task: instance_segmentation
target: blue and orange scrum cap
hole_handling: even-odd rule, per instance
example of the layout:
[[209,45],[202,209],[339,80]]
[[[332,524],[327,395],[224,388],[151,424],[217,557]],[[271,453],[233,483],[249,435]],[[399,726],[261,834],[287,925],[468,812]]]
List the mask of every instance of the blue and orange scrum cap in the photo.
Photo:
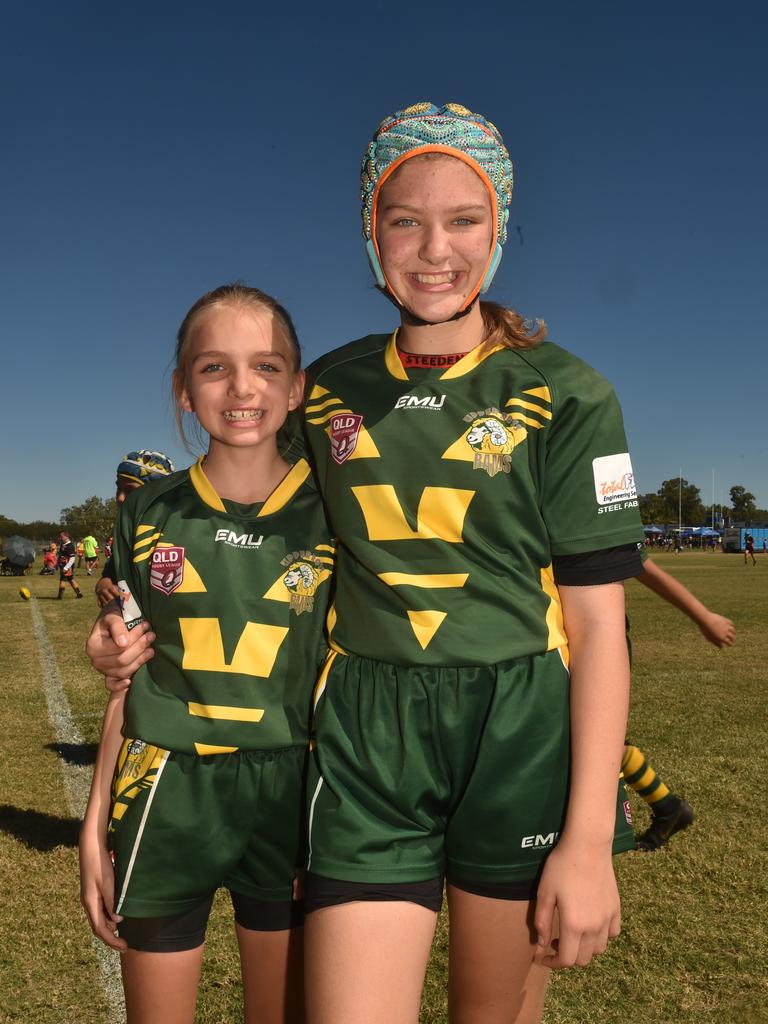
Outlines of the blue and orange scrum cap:
[[479,294],[487,290],[499,265],[506,236],[513,184],[513,168],[508,152],[496,127],[482,116],[459,104],[451,103],[438,107],[429,102],[421,102],[396,112],[381,122],[364,156],[361,174],[361,191],[363,230],[368,257],[378,286],[395,296],[383,272],[376,236],[377,205],[381,187],[393,172],[409,158],[426,153],[444,153],[462,160],[476,172],[488,190],[493,215],[494,235],[484,273],[462,308],[466,309]]
[[118,465],[116,475],[141,485],[152,481],[161,479],[173,473],[174,467],[170,459],[161,452],[142,450],[128,452]]

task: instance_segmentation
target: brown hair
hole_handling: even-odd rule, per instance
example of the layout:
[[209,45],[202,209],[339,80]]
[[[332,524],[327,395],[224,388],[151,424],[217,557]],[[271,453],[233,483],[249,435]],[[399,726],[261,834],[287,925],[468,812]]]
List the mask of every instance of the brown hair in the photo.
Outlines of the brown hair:
[[[289,313],[276,299],[256,288],[236,282],[220,286],[206,293],[194,303],[185,316],[178,330],[175,354],[175,366],[172,376],[172,390],[176,425],[183,444],[189,452],[194,453],[186,432],[184,414],[180,401],[186,382],[189,359],[189,342],[196,317],[206,309],[225,305],[246,308],[259,312],[270,313],[281,329],[282,335],[292,352],[293,372],[297,373],[301,367],[301,348],[293,321]],[[195,440],[202,444],[202,433],[195,419]]]
[[499,344],[511,349],[528,349],[534,347],[546,338],[547,332],[546,323],[538,319],[533,323],[515,310],[492,302],[480,301],[480,310],[485,331],[483,344],[490,347]]

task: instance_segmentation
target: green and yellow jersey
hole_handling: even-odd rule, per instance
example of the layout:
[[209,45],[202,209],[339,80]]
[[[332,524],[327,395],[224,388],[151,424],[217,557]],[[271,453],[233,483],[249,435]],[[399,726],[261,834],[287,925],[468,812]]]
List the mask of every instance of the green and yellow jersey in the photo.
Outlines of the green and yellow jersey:
[[325,652],[324,629],[335,550],[307,461],[300,460],[263,504],[245,506],[219,497],[200,464],[132,492],[121,509],[115,531],[116,575],[130,593],[122,610],[130,625],[145,616],[156,634],[155,657],[135,674],[127,702],[125,734],[172,751],[203,754],[279,748],[307,743],[310,699],[317,668]]
[[584,553],[633,543],[643,539],[636,493],[620,410],[611,386],[589,366],[551,342],[526,350],[480,346],[450,365],[406,370],[396,349],[396,336],[372,335],[322,357],[308,371],[312,382],[306,406],[306,433],[333,530],[339,543],[332,645],[341,651],[396,664],[468,665],[491,664],[566,646],[559,600],[552,572],[552,556]]

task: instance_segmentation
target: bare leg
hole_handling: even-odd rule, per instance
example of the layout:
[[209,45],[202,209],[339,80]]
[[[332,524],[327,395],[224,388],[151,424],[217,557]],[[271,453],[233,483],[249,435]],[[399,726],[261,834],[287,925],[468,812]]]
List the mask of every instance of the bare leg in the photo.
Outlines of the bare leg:
[[536,937],[532,927],[534,904],[530,902],[495,899],[473,895],[449,886],[448,897],[450,921],[449,992],[449,1017],[451,1024],[539,1024],[550,970],[536,960]]
[[255,931],[236,925],[244,990],[245,1024],[304,1024],[303,928],[277,931]]
[[144,952],[129,950],[121,955],[128,1024],[194,1024],[196,999],[204,946],[200,945],[197,949],[171,953]]
[[416,904],[407,902],[371,902],[361,901],[318,910],[308,915],[306,925],[306,965],[307,1021],[313,1024],[417,1024],[424,977],[437,917],[436,913]]

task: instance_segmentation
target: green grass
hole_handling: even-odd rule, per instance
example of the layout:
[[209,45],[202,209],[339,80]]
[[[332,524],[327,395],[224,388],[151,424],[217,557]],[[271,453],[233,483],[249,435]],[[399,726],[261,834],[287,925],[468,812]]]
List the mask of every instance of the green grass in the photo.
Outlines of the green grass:
[[[626,854],[616,861],[625,914],[623,934],[589,970],[560,972],[549,987],[545,1024],[621,1024],[631,1018],[649,1024],[768,1023],[768,938],[765,921],[766,871],[761,770],[765,728],[765,611],[768,606],[768,559],[759,558],[755,570],[736,555],[688,554],[655,558],[710,606],[737,622],[737,646],[726,652],[711,647],[688,620],[633,581],[626,588],[634,642],[633,699],[629,733],[672,789],[688,798],[697,812],[697,824],[654,855]],[[0,953],[0,1020],[28,1024],[106,1024],[111,1021],[87,924],[79,906],[74,823],[69,814],[43,690],[29,606],[16,595],[22,580],[0,577],[0,683],[3,742],[0,749],[0,916],[4,924]],[[56,603],[57,578],[33,576],[24,580],[37,597],[77,726],[86,744],[96,744],[106,694],[86,660],[82,645],[96,610],[91,581],[79,574],[87,600],[75,601],[70,591]],[[239,969],[227,897],[219,895],[211,922],[197,1017],[204,1024],[237,1022],[241,1011]],[[446,922],[441,918],[424,994],[422,1022],[445,1022]],[[644,806],[632,801],[639,829],[648,817]]]

